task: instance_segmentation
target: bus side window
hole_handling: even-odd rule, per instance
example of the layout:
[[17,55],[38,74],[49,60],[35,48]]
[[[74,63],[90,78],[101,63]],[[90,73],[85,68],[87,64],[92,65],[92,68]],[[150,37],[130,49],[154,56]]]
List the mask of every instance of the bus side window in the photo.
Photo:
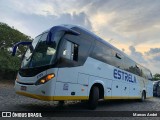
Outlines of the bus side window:
[[113,60],[112,61],[114,66],[119,68],[124,69],[123,62],[123,55],[122,55],[117,51],[113,50],[112,52],[113,56]]
[[76,44],[66,40],[63,51],[63,58],[70,59],[68,60],[78,61],[78,47],[80,47]]
[[139,65],[136,64],[135,67],[135,74],[139,76],[142,76],[142,70],[141,70]]
[[137,74],[135,73],[135,69],[136,63],[134,61],[127,57],[125,57],[124,60],[124,70],[125,70],[134,74]]

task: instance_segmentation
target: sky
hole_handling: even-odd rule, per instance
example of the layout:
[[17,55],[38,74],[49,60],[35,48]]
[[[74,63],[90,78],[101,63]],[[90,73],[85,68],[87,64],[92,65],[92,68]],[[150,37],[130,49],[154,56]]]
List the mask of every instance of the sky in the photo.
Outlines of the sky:
[[134,60],[140,64],[150,69],[153,74],[160,73],[160,18],[160,0],[0,0],[0,22],[4,22],[27,35],[31,36],[33,38],[42,32],[53,26],[61,24],[72,24],[81,26],[93,32],[116,47],[124,52]]

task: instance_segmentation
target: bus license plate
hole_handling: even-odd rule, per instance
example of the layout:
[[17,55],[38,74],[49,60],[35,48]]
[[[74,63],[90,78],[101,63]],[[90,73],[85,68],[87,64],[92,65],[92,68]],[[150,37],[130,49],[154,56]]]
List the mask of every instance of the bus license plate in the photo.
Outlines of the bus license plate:
[[27,87],[25,86],[21,86],[21,90],[26,91]]

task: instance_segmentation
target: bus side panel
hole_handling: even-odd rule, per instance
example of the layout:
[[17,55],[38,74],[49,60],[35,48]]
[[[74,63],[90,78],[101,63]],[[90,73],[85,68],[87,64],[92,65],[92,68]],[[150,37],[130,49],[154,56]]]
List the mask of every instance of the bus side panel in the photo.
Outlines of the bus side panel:
[[58,82],[57,80],[56,85],[55,94],[54,98],[55,96],[55,100],[79,100],[88,99],[87,95],[88,89],[87,89],[88,87],[83,85],[71,83],[65,82]]
[[129,98],[134,98],[132,99],[136,98],[136,99],[141,97],[141,92],[144,86],[143,84],[143,80],[139,77],[135,75],[136,81],[135,83],[131,83],[129,84],[130,88],[129,93]]
[[104,92],[105,90],[104,95],[107,100],[107,97],[111,98],[112,94],[112,80],[110,79],[104,79],[105,86],[104,90],[105,88]]
[[84,73],[89,75],[94,76],[98,78],[105,78],[111,80],[113,79],[113,69],[115,68],[107,64],[102,62],[90,57],[88,57],[85,63],[81,68],[80,66],[79,72]]
[[54,96],[55,94],[56,83],[58,75],[58,68],[52,68],[47,70],[47,74],[49,74],[54,73],[55,77],[55,78],[51,80],[50,87],[50,92],[49,90],[50,96]]
[[140,89],[138,83],[136,84],[130,84],[129,97],[140,97]]
[[121,85],[121,90],[122,88],[121,92],[122,91],[121,93],[122,97],[126,98],[126,100],[129,96],[130,84],[133,84],[131,83],[122,82]]
[[83,73],[79,73],[78,76],[78,84],[79,84],[83,85],[88,86],[89,83],[88,78],[89,80],[89,75]]
[[145,79],[141,77],[136,77],[138,78],[139,86],[139,94],[141,97],[143,90],[146,91],[147,90],[146,87],[145,83]]
[[149,80],[148,79],[147,90],[147,96],[145,97],[153,97],[153,82]]
[[62,68],[59,68],[58,70],[57,77],[57,81],[58,81],[61,82],[59,81],[64,82],[77,83],[79,68],[80,67],[66,67]]
[[121,97],[122,93],[122,87],[121,89],[122,85],[121,82],[117,81],[114,80],[112,83],[112,98],[119,97]]

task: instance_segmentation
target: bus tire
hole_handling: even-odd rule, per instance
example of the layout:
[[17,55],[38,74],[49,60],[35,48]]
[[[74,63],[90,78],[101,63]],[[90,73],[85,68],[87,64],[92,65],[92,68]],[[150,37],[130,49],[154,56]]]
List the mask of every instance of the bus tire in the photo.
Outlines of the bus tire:
[[97,105],[98,105],[99,93],[99,88],[97,86],[93,86],[93,88],[91,90],[89,98],[89,99],[88,103],[89,102],[88,106],[89,104],[89,109],[93,109],[91,110],[96,109]]
[[61,106],[65,105],[64,104],[64,100],[60,100],[59,102],[58,100],[58,105]]
[[143,91],[141,95],[141,97],[140,102],[144,102],[145,100],[145,91]]

